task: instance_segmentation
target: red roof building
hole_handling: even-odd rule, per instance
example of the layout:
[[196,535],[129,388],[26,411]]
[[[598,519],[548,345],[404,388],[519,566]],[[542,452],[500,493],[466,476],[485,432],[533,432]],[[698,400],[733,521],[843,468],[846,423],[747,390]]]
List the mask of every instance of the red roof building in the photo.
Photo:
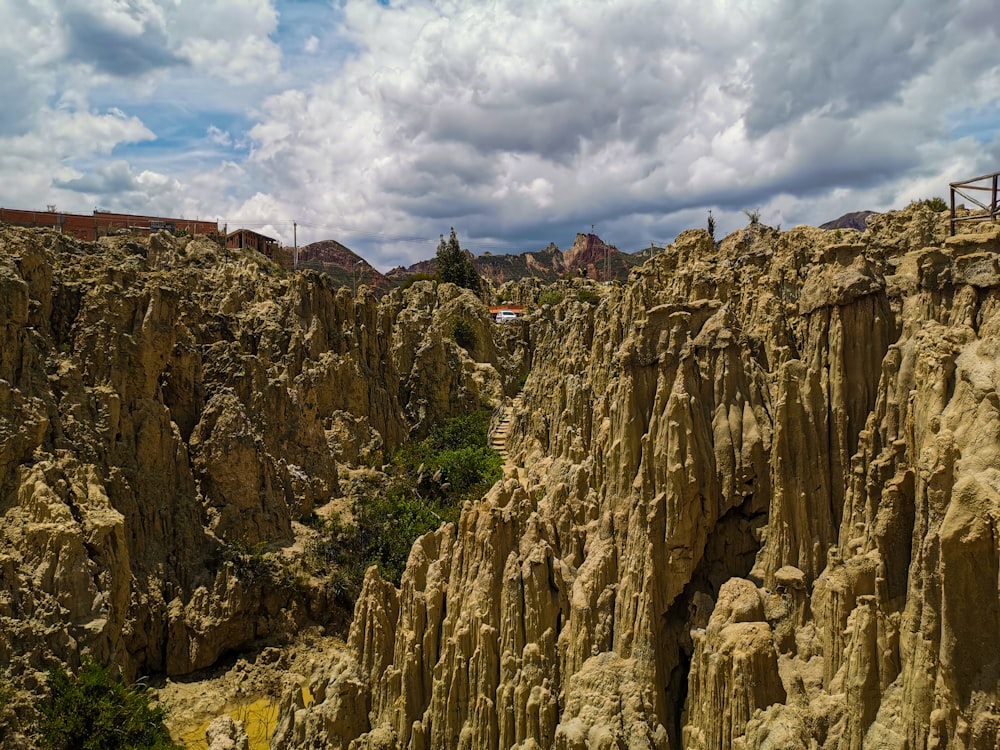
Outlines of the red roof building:
[[276,259],[280,245],[276,239],[266,236],[248,229],[241,228],[227,234],[225,246],[232,249],[251,249],[261,253],[272,259]]
[[101,236],[132,233],[146,233],[164,230],[175,233],[184,232],[190,235],[219,235],[217,222],[175,218],[125,214],[95,210],[93,215],[64,213],[53,210],[40,211],[0,208],[0,222],[25,227],[50,228],[86,241],[94,241]]

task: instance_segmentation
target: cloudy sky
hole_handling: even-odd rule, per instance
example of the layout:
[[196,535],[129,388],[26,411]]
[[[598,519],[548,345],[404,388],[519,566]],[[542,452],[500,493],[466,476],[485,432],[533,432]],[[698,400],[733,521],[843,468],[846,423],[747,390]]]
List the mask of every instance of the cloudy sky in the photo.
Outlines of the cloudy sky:
[[947,194],[947,182],[1000,170],[1000,13],[990,0],[488,0],[0,0],[0,206],[90,213],[94,208],[213,219],[274,234],[290,245],[295,220],[300,244],[335,237],[383,269],[433,255],[438,235],[455,226],[464,245],[478,252],[568,247],[577,232],[591,229],[624,251],[670,242],[684,227],[703,226],[710,208],[722,234],[747,223],[742,209],[757,209],[768,225],[819,224],[851,210],[900,208],[913,199]]

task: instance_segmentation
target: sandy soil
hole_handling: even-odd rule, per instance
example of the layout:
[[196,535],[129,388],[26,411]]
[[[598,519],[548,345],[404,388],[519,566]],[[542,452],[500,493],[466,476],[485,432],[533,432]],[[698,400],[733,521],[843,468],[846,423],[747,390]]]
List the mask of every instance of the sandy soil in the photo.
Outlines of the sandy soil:
[[252,653],[238,655],[210,669],[184,678],[168,679],[160,684],[153,684],[160,700],[169,706],[168,727],[174,739],[188,748],[206,748],[205,730],[212,719],[225,713],[246,724],[251,750],[264,750],[269,747],[269,740],[277,719],[279,703],[283,694],[294,687],[302,688],[307,702],[311,700],[307,686],[317,655],[345,648],[342,639],[325,634],[321,627],[302,632],[292,645],[280,649],[271,647]]

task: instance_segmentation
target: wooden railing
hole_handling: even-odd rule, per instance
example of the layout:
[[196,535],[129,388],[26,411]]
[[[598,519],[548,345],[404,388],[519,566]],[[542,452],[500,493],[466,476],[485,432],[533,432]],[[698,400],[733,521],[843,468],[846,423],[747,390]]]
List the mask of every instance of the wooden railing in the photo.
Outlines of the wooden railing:
[[[950,183],[950,234],[954,236],[957,222],[980,221],[996,221],[1000,215],[1000,204],[998,204],[998,180],[1000,172],[993,173],[958,182]],[[956,194],[972,203],[976,208],[972,209],[972,213],[962,216],[956,216]],[[982,193],[987,193],[989,197],[985,197]]]

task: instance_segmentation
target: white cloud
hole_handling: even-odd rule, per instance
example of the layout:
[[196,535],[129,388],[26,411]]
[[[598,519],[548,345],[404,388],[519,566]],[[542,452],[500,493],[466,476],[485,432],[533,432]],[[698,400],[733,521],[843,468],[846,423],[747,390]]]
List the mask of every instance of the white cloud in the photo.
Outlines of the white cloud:
[[278,16],[270,0],[204,0],[196,3],[175,3],[169,26],[178,43],[178,50],[196,69],[209,76],[217,76],[232,84],[252,84],[277,78],[281,71],[281,53],[279,47],[270,37],[277,30]]
[[214,143],[218,145],[227,147],[233,145],[233,140],[231,134],[221,129],[214,125],[210,125],[206,132],[209,139]]
[[0,150],[21,158],[38,160],[43,163],[66,152],[80,156],[109,154],[120,143],[141,141],[153,138],[153,134],[136,118],[114,111],[103,114],[56,110],[45,112],[35,130],[25,134],[0,139]]
[[[745,1],[532,0],[399,0],[387,7],[371,0],[349,0],[311,10],[278,0],[212,0],[206,3],[38,0],[23,10],[0,5],[0,61],[19,66],[15,82],[0,81],[12,113],[0,125],[0,178],[29,162],[37,165],[35,196],[53,183],[72,185],[88,162],[103,202],[114,202],[114,174],[132,177],[121,201],[151,201],[265,223],[284,238],[286,222],[302,221],[301,241],[340,236],[383,267],[429,255],[434,245],[397,238],[434,237],[454,225],[464,242],[565,243],[592,223],[623,250],[663,241],[713,208],[721,231],[746,222],[739,209],[760,207],[765,221],[820,223],[848,210],[883,209],[925,194],[943,194],[950,180],[992,170],[1000,153],[1000,65],[995,60],[1000,21],[990,0],[967,0],[947,6],[933,0]],[[136,102],[170,104],[198,124],[176,152],[122,152],[123,145],[156,136],[168,144],[169,119],[155,128],[136,117]],[[53,37],[50,54],[6,55],[15,34],[24,39]],[[65,19],[68,11],[82,14],[89,26],[67,33]],[[95,50],[93,41],[113,37],[123,42],[121,50]],[[235,128],[215,111],[245,115],[250,123]],[[92,72],[100,82],[103,107],[91,104]],[[239,163],[225,160],[250,137],[246,158]]]

